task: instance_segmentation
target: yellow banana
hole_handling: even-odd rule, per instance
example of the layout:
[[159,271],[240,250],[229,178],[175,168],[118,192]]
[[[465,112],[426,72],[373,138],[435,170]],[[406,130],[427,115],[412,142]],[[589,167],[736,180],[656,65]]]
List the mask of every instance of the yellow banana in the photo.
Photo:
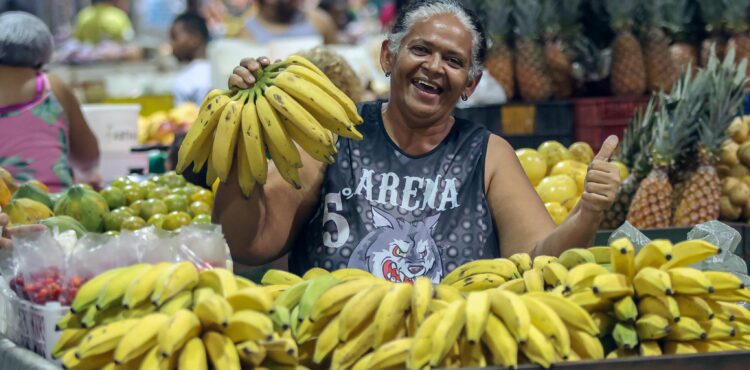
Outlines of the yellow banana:
[[487,324],[487,328],[482,337],[482,341],[488,350],[492,357],[492,363],[496,365],[500,365],[508,369],[517,367],[518,344],[507,328],[498,317],[493,314],[488,316]]
[[681,316],[686,317],[690,317],[698,321],[710,320],[714,318],[715,314],[710,305],[702,298],[695,296],[689,296],[679,295],[674,297],[676,302],[677,302]]
[[656,340],[664,338],[670,333],[671,329],[669,321],[663,317],[655,314],[646,314],[637,319],[635,324],[638,336],[641,340]]
[[115,350],[113,358],[116,364],[123,364],[135,359],[144,354],[156,345],[158,333],[169,320],[169,315],[158,313],[154,313],[140,319],[137,324],[133,326],[131,330],[122,337]]
[[664,318],[673,322],[679,322],[682,314],[678,304],[674,297],[668,296],[652,297],[654,296],[647,296],[639,299],[638,304],[638,310],[640,314],[654,314]]
[[213,369],[218,370],[240,370],[241,368],[240,359],[235,346],[229,338],[219,333],[210,331],[203,335],[202,340]]
[[490,297],[488,291],[481,291],[479,292],[472,292],[467,296],[466,303],[466,328],[465,330],[468,343],[472,345],[477,344],[483,335],[487,325],[487,320],[490,313]]
[[609,314],[604,312],[592,312],[591,315],[592,319],[597,326],[599,330],[599,336],[609,335],[612,331],[617,321],[616,318]]
[[638,271],[633,280],[633,286],[637,295],[641,297],[649,295],[653,296],[672,295],[673,291],[670,277],[668,273],[653,267],[646,267]]
[[497,287],[505,283],[505,279],[501,276],[493,273],[481,273],[466,277],[451,284],[451,286],[456,288],[462,292],[481,291]]
[[635,349],[639,342],[638,337],[638,333],[634,325],[620,322],[616,324],[612,332],[612,337],[617,345],[618,348],[628,351]]
[[261,284],[266,286],[271,285],[293,285],[304,282],[304,280],[298,276],[292,273],[286,271],[275,269],[270,269],[266,271],[261,279]]
[[412,284],[393,284],[380,302],[376,313],[374,317],[375,331],[372,346],[377,350],[382,344],[394,339],[400,330],[404,325],[405,316],[408,312],[411,302],[412,288]]
[[430,366],[438,366],[453,346],[457,341],[459,336],[465,325],[466,315],[466,302],[462,300],[451,302],[446,309],[442,320],[435,329],[432,341],[430,361]]
[[374,352],[372,357],[371,357],[367,367],[372,370],[387,369],[391,369],[395,367],[404,366],[413,343],[413,338],[401,338],[383,344]]
[[90,331],[87,329],[66,329],[62,331],[59,339],[57,341],[51,351],[51,355],[55,358],[59,358],[67,351],[77,346],[88,333]]
[[704,275],[702,271],[696,269],[685,267],[680,267],[667,270],[671,281],[673,290],[676,294],[693,295],[714,293],[714,288],[711,284],[711,281]]
[[502,320],[517,342],[522,343],[528,340],[529,327],[531,326],[531,318],[527,307],[518,295],[504,290],[491,290],[490,295],[491,311]]
[[536,293],[526,293],[530,296],[539,300],[544,303],[557,313],[562,320],[569,326],[585,331],[594,336],[598,335],[598,328],[589,315],[582,307],[572,302],[573,301],[558,295],[547,293],[538,292]]
[[137,278],[140,277],[153,267],[152,265],[143,263],[145,264],[138,264],[127,267],[119,273],[111,278],[111,279],[102,289],[97,297],[96,306],[99,311],[103,311],[116,305],[120,306],[122,303],[122,298],[126,290],[132,281]]
[[537,256],[533,259],[532,266],[533,269],[541,270],[544,266],[545,265],[552,262],[557,262],[558,258],[553,256],[539,255],[541,256]]
[[507,258],[512,261],[516,266],[518,271],[522,274],[526,271],[532,269],[532,259],[528,253],[515,253]]
[[239,139],[237,143],[236,154],[236,164],[238,180],[242,194],[245,198],[249,198],[256,186],[257,182],[252,173],[250,165],[247,158],[245,145],[243,140]]
[[[369,279],[354,279],[352,280],[347,280],[327,290],[320,297],[310,313],[310,320],[316,321],[323,317],[337,314],[342,310],[347,302],[355,295],[366,289],[379,283]],[[282,300],[281,296],[276,303],[279,304]],[[301,297],[297,298],[297,303]]]
[[310,82],[315,84],[326,93],[336,100],[345,111],[350,122],[355,124],[359,124],[363,122],[362,118],[359,114],[355,103],[339,89],[323,74],[319,74],[309,67],[300,65],[298,66],[292,65],[286,68],[286,71],[293,73],[300,77],[305,79]]
[[704,275],[708,278],[715,290],[719,291],[730,290],[732,291],[745,288],[744,283],[734,274],[729,272],[717,271],[704,271]]
[[178,173],[183,172],[196,156],[196,154],[210,142],[213,142],[213,135],[220,119],[224,108],[232,100],[227,94],[220,94],[207,100],[201,108],[199,115],[188,131],[178,153],[178,162],[176,169]]
[[717,291],[706,296],[711,299],[718,301],[733,302],[750,302],[750,291],[746,288],[731,291],[727,290]]
[[241,113],[241,140],[243,144],[244,151],[243,155],[246,156],[250,171],[254,179],[261,184],[265,184],[267,177],[267,172],[268,164],[266,154],[266,146],[261,128],[261,123],[259,119],[255,103],[255,93],[251,92],[248,98],[248,102],[243,106]]
[[568,273],[568,269],[560,263],[556,262],[552,262],[545,265],[542,269],[542,274],[546,284],[552,287],[556,287],[564,284],[567,278]]
[[363,327],[373,326],[370,322],[375,315],[378,307],[381,301],[389,289],[389,285],[375,285],[354,295],[343,307],[339,315],[339,339],[346,342],[351,337],[360,332]]
[[673,355],[678,354],[693,354],[699,352],[690,343],[678,341],[667,341],[664,345],[663,354],[671,354]]
[[297,148],[291,140],[282,122],[279,118],[276,112],[264,96],[260,95],[256,99],[256,106],[259,119],[262,125],[265,143],[277,168],[282,176],[296,188],[300,187],[298,176],[291,168],[295,170],[303,165]]
[[316,340],[313,358],[313,362],[320,365],[336,347],[339,343],[339,325],[340,315],[336,315],[330,323],[325,327]]
[[639,355],[643,357],[653,357],[651,356],[657,357],[662,355],[662,351],[660,346],[658,342],[654,341],[642,341],[639,346]]
[[614,241],[610,246],[612,254],[611,261],[612,259],[612,266],[613,272],[622,274],[626,276],[628,282],[632,281],[636,271],[635,268],[635,264],[634,247],[628,238],[622,238]]
[[[280,117],[282,116],[286,118],[288,122],[310,139],[317,142],[326,147],[330,147],[332,145],[330,132],[318,122],[318,120],[307,110],[311,110],[311,105],[315,105],[319,110],[330,109],[327,107],[324,108],[320,105],[326,103],[326,96],[316,96],[313,89],[308,92],[295,90],[294,82],[287,81],[290,76],[302,84],[309,84],[308,82],[292,75],[282,72],[274,81],[282,82],[281,85],[277,84],[269,87],[265,90],[265,95],[269,103],[276,111]],[[297,96],[305,96],[304,100]],[[282,76],[284,77],[280,80],[277,79]]]
[[498,275],[506,280],[514,278],[521,277],[515,264],[509,260],[500,258],[502,259],[482,259],[471,261],[456,268],[446,275],[441,282],[441,284],[450,285],[461,280],[473,275],[488,273]]
[[262,342],[262,343],[266,350],[266,356],[275,363],[288,366],[295,366],[299,363],[298,354],[298,347],[296,342],[291,338],[285,337],[281,337],[268,341]]
[[615,299],[634,294],[634,290],[627,276],[622,273],[612,273],[602,274],[595,277],[592,284],[592,289],[595,294],[604,298]]
[[190,290],[198,284],[199,278],[199,274],[194,265],[190,262],[179,262],[171,265],[163,271],[157,280],[155,287],[151,296],[151,300],[156,306],[160,306],[165,302],[179,293],[184,290]]
[[205,346],[200,338],[196,337],[189,340],[184,346],[183,350],[181,351],[177,361],[178,366],[177,368],[181,370],[208,370],[208,360]]
[[698,321],[699,325],[704,329],[707,335],[705,339],[712,340],[719,340],[730,339],[736,336],[737,332],[735,328],[727,323],[719,319],[714,318],[710,320],[704,321]]
[[564,323],[557,313],[541,301],[533,297],[521,295],[521,298],[528,309],[531,319],[531,323],[551,341],[555,349],[565,361],[570,355],[571,348],[570,345],[570,337],[567,329]]
[[224,330],[225,335],[232,339],[233,342],[241,342],[251,340],[268,340],[272,339],[273,330],[273,323],[267,315],[251,310],[242,310],[234,313],[228,320],[228,324]]
[[604,350],[600,341],[597,337],[590,334],[584,331],[569,327],[568,329],[570,337],[571,347],[574,353],[578,355],[582,359],[591,359],[598,360],[605,359]]
[[680,321],[671,325],[671,332],[666,336],[667,340],[685,341],[700,340],[706,339],[707,335],[706,331],[693,319],[689,317],[683,316]]
[[193,292],[187,290],[179,293],[175,296],[170,299],[158,308],[159,312],[169,315],[174,314],[177,310],[182,309],[189,309],[193,307]]
[[520,295],[526,293],[526,284],[524,279],[514,279],[505,282],[496,288],[498,289],[507,290]]
[[639,312],[635,303],[631,296],[626,296],[614,302],[614,313],[616,318],[621,321],[630,323],[634,322],[637,317]]
[[242,289],[228,295],[226,299],[234,311],[247,310],[252,310],[265,313],[272,313],[274,302],[269,293],[267,292],[261,287],[256,286]]
[[567,298],[572,302],[580,306],[589,312],[610,311],[613,305],[612,301],[594,294],[592,289],[583,289],[578,292],[570,294]]
[[90,331],[84,338],[75,350],[75,357],[82,359],[110,352],[114,350],[124,335],[128,333],[137,323],[138,319],[128,319],[119,321],[106,325],[99,326]]
[[600,264],[611,264],[611,251],[609,246],[595,246],[587,248],[588,251],[591,252],[595,259],[595,263]]
[[525,354],[528,359],[544,368],[549,368],[554,361],[555,357],[555,350],[551,343],[547,339],[533,324],[529,329],[529,334],[528,341],[520,345],[521,351]]
[[211,330],[221,330],[226,329],[234,312],[233,308],[227,300],[227,299],[219,295],[215,294],[203,300],[196,305],[193,311],[198,318],[203,328]]
[[125,292],[123,296],[122,303],[125,308],[133,308],[148,300],[154,289],[157,281],[162,272],[169,267],[172,263],[164,262],[152,266],[149,270],[132,280]]
[[674,245],[672,249],[672,259],[660,266],[660,269],[667,270],[677,267],[686,267],[710,257],[721,253],[721,249],[714,245],[705,241],[696,239],[694,240],[687,240]]
[[544,280],[543,275],[541,269],[531,269],[523,272],[523,279],[526,292],[540,292],[544,291]]
[[347,368],[354,364],[359,359],[371,348],[372,340],[375,330],[375,325],[370,324],[356,336],[345,342],[345,343],[334,350],[331,361],[331,368]]
[[646,267],[651,267],[658,268],[672,259],[672,244],[669,240],[657,239],[659,240],[654,240],[646,244],[638,253],[635,257],[635,267],[637,272]]
[[411,313],[414,317],[417,325],[421,324],[425,319],[434,292],[432,282],[428,277],[423,276],[415,278],[413,292],[411,300]]
[[295,142],[314,159],[327,164],[334,164],[337,151],[334,141],[333,135],[326,131],[325,135],[329,136],[328,145],[322,143],[311,138],[298,128],[285,117],[280,116],[281,121],[283,122],[290,137]]
[[609,273],[606,269],[600,265],[595,263],[584,263],[574,267],[568,272],[565,283],[566,291],[575,292],[585,288],[591,288],[594,278],[598,275]]
[[192,312],[185,309],[177,311],[159,331],[157,338],[158,353],[163,357],[171,357],[181,349],[187,341],[198,336],[201,331],[201,325],[197,316]]
[[589,250],[582,248],[572,248],[563,252],[558,259],[558,262],[563,265],[567,269],[571,269],[576,266],[581,264],[588,263],[596,263],[596,260],[593,254]]
[[222,115],[217,126],[212,147],[211,155],[209,159],[216,170],[217,175],[221,182],[226,182],[234,160],[237,146],[239,129],[241,125],[241,113],[244,103],[244,97],[239,100],[232,100],[223,110]]
[[257,367],[261,366],[266,357],[267,353],[266,348],[258,343],[260,342],[252,341],[246,341],[237,344],[236,347],[237,352],[241,361],[241,363],[249,365],[253,367]]

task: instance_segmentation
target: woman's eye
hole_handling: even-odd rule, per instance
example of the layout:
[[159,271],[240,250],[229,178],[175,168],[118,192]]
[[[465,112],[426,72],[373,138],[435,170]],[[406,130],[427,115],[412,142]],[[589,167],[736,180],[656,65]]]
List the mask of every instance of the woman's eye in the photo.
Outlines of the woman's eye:
[[460,60],[456,58],[450,58],[449,57],[448,62],[451,66],[455,68],[459,68],[463,67],[463,62]]
[[415,54],[421,55],[425,55],[429,52],[428,51],[425,47],[420,46],[416,46],[412,48],[412,49]]

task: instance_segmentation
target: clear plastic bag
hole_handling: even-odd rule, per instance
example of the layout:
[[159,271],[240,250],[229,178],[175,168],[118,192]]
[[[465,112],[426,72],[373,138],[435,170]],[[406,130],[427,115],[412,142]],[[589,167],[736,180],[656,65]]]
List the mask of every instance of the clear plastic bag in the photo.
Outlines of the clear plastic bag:
[[175,246],[174,236],[170,232],[159,229],[153,226],[149,226],[135,231],[129,231],[125,230],[121,232],[120,236],[122,242],[133,246],[137,253],[138,262],[145,263],[176,262],[180,260]]
[[26,229],[22,232],[15,232],[12,236],[13,245],[12,254],[12,266],[14,271],[10,276],[10,287],[20,298],[39,304],[58,301],[62,295],[65,266],[65,254],[63,249],[48,230],[44,229]]
[[624,237],[629,239],[633,245],[636,253],[647,244],[652,241],[638,229],[628,222],[626,220],[620,227],[613,231],[608,240],[608,244],[612,244],[616,240]]
[[175,237],[175,243],[180,260],[193,262],[200,269],[204,269],[220,267],[232,270],[232,262],[230,253],[222,232],[220,225],[208,224],[191,224],[181,228],[179,232]]
[[703,240],[713,244],[721,248],[721,254],[710,257],[692,266],[702,270],[710,270],[731,272],[736,274],[742,279],[747,278],[747,266],[744,260],[734,253],[742,240],[740,233],[733,228],[719,221],[711,221],[706,223],[695,226],[687,235],[688,239],[694,239]]
[[139,262],[136,250],[132,244],[124,243],[122,238],[105,234],[90,233],[80,238],[67,257],[65,276],[64,293],[61,299],[61,303],[66,305],[71,303],[81,285],[93,277],[104,271],[118,267],[131,265]]

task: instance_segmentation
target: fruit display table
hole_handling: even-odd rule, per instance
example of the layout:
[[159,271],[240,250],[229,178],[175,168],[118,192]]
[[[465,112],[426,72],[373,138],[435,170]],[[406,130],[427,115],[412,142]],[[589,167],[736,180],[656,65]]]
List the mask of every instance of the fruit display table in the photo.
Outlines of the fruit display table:
[[0,369],[13,369],[36,370],[47,370],[60,369],[56,365],[33,352],[18,346],[0,333]]
[[[555,363],[553,368],[563,370],[567,369],[584,370],[631,370],[635,369],[662,370],[702,370],[706,369],[719,370],[742,370],[747,369],[750,358],[750,351],[739,351],[737,352],[730,352],[706,354],[674,355],[667,355],[656,357],[637,357],[599,361],[582,361],[570,363]],[[537,365],[521,365],[518,370],[535,369],[542,369]],[[499,367],[493,369],[500,369]]]

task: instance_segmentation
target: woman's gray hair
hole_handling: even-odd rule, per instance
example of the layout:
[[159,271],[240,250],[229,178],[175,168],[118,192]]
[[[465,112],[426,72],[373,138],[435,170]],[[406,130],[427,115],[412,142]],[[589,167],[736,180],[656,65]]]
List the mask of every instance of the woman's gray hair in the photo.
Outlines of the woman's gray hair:
[[394,54],[397,54],[401,46],[403,39],[411,30],[416,23],[437,15],[444,14],[453,14],[472,35],[472,50],[471,61],[469,71],[469,78],[472,79],[478,76],[481,72],[487,48],[486,36],[483,28],[475,14],[455,0],[417,0],[411,2],[401,10],[388,36],[389,46],[389,51]]
[[54,42],[52,34],[46,24],[32,14],[18,11],[11,11],[0,14],[0,65],[19,67],[28,67],[38,69],[50,61],[52,55]]

